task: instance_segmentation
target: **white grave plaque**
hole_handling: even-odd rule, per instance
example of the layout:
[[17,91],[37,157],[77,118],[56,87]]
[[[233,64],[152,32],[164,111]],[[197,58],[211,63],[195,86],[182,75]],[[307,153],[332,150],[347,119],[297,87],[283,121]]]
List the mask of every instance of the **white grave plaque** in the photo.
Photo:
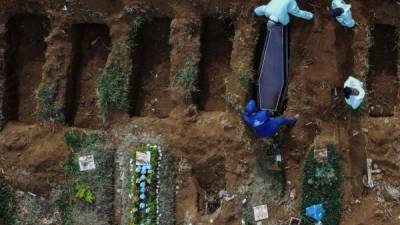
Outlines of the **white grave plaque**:
[[87,171],[92,170],[96,168],[93,155],[86,155],[88,156],[83,156],[79,157],[79,161],[80,171]]
[[301,225],[301,219],[293,217],[292,216],[289,224],[290,225]]
[[262,205],[254,207],[253,206],[254,214],[255,221],[259,221],[263,220],[268,219],[269,215],[268,214],[268,210],[267,205]]
[[136,152],[136,164],[137,166],[141,166],[146,165],[151,163],[151,154],[148,150],[147,152]]
[[325,161],[328,157],[328,153],[327,148],[324,148],[320,149],[314,149],[314,158],[315,158],[317,162],[321,162]]

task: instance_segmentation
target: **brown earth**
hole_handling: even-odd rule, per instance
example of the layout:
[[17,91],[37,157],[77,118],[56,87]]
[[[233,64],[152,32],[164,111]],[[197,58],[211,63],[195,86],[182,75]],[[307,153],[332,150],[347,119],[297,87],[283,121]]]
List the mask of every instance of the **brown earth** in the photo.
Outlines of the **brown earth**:
[[0,135],[0,144],[1,164],[6,179],[12,186],[27,192],[31,192],[43,196],[48,196],[50,188],[63,183],[66,178],[64,172],[64,164],[69,156],[69,149],[63,142],[63,136],[65,129],[61,127],[51,127],[48,125],[28,125],[17,122],[9,122]]
[[49,19],[39,16],[15,16],[10,19],[6,26],[8,30],[7,42],[8,48],[6,52],[6,56],[5,72],[6,76],[5,83],[5,99],[3,112],[5,117],[9,120],[17,120],[30,123],[34,122],[35,110],[36,105],[34,99],[34,92],[39,85],[41,81],[42,68],[45,62],[45,54],[47,46],[44,39],[48,35],[50,28]]
[[108,56],[110,52],[110,45],[109,28],[103,24],[80,24],[72,26],[72,37],[73,41],[72,64],[67,92],[67,105],[66,117],[69,124],[84,128],[100,129],[101,125],[101,113],[97,105],[96,83],[98,78],[102,72],[107,61]]
[[[248,174],[262,153],[253,134],[243,126],[239,115],[234,112],[209,112],[223,111],[236,100],[241,106],[250,94],[241,89],[237,78],[240,71],[254,71],[256,47],[261,25],[251,15],[252,9],[264,1],[177,1],[157,0],[143,1],[133,0],[101,2],[93,1],[4,1],[0,1],[0,65],[7,64],[5,69],[0,66],[1,79],[7,81],[2,91],[3,111],[8,119],[26,122],[24,111],[16,116],[16,105],[23,101],[35,108],[34,102],[26,100],[29,96],[9,90],[14,84],[8,85],[10,70],[26,69],[18,79],[19,86],[31,94],[39,83],[42,64],[61,65],[57,72],[60,76],[61,88],[56,102],[65,106],[67,122],[71,125],[98,129],[104,127],[111,144],[120,145],[125,135],[134,129],[138,132],[159,135],[171,147],[179,174],[177,179],[176,210],[177,224],[182,224],[188,214],[193,224],[209,224],[212,218],[215,224],[237,225],[242,220],[242,206],[238,203],[255,178]],[[366,168],[366,157],[370,158],[384,172],[373,176],[377,182],[399,185],[399,154],[397,150],[399,137],[399,100],[395,93],[398,92],[399,57],[386,46],[396,45],[393,35],[381,38],[378,23],[398,27],[400,23],[399,6],[388,0],[382,2],[351,0],[353,13],[359,25],[353,30],[345,30],[329,17],[326,8],[330,1],[299,1],[301,7],[316,13],[316,21],[308,22],[292,17],[290,27],[290,62],[289,103],[285,116],[299,116],[299,121],[293,129],[283,129],[281,135],[283,142],[282,148],[287,165],[285,172],[288,181],[287,190],[296,190],[297,195],[292,213],[285,213],[282,205],[270,206],[270,218],[285,221],[291,216],[299,216],[302,170],[304,157],[312,146],[327,142],[337,143],[344,174],[342,225],[399,225],[399,205],[379,202],[377,192],[363,187],[362,181]],[[0,135],[1,164],[7,179],[13,187],[46,195],[53,185],[64,182],[63,165],[68,156],[68,149],[62,142],[63,127],[52,130],[47,126],[9,122]],[[171,25],[161,22],[143,30],[142,50],[131,53],[140,58],[139,63],[126,51],[122,56],[125,71],[129,74],[129,68],[139,67],[140,82],[133,84],[140,88],[130,94],[131,99],[138,98],[133,115],[142,117],[130,118],[127,112],[116,114],[104,125],[97,104],[96,81],[103,69],[114,60],[113,52],[127,39],[129,22],[135,17],[142,14],[150,18],[172,18]],[[49,18],[52,30],[47,38],[48,51],[59,50],[60,57],[46,54],[39,66],[32,67],[23,61],[19,64],[7,63],[12,57],[3,54],[6,49],[19,49],[5,41],[7,30],[8,17],[16,14],[43,15]],[[179,91],[170,88],[172,79],[185,65],[188,57],[201,54],[199,81],[200,100],[187,103],[179,99]],[[342,98],[334,102],[331,89],[342,85],[349,75],[354,75],[366,83],[368,97],[366,107],[359,112],[350,112]],[[227,11],[233,22],[232,31],[212,23],[209,27],[205,17]],[[235,196],[235,201],[222,203],[212,200],[223,189]],[[379,104],[384,110],[383,118],[370,117],[368,109]],[[69,37],[72,24],[82,24],[77,36]],[[116,194],[115,225],[119,222],[118,194]],[[371,34],[385,40],[371,43],[369,38]],[[62,48],[68,42],[73,42],[71,51]],[[126,12],[132,5],[139,9],[131,13]],[[32,79],[25,74],[37,74],[38,79]],[[380,65],[389,65],[390,69],[379,69]],[[46,33],[37,31],[35,39]],[[143,107],[143,102],[151,102],[150,107]],[[388,206],[392,217],[384,213]],[[387,71],[385,76],[378,76],[383,71]],[[205,201],[212,207],[205,208]],[[65,4],[68,11],[61,10]],[[233,35],[233,44],[228,40]]]
[[201,42],[201,53],[199,81],[199,92],[197,98],[198,105],[200,110],[209,111],[225,111],[226,106],[225,103],[225,77],[232,72],[230,68],[230,57],[232,50],[232,40],[234,37],[234,31],[233,22],[228,18],[220,17],[222,18],[207,18],[203,20],[203,26]]
[[150,22],[145,24],[141,31],[141,35],[136,44],[137,53],[133,60],[135,67],[138,71],[137,88],[134,89],[139,91],[130,97],[135,100],[133,105],[132,114],[138,116],[148,116],[153,114],[160,118],[168,117],[170,112],[174,107],[174,103],[170,97],[170,55],[171,47],[169,43],[171,19],[165,18],[155,18]]

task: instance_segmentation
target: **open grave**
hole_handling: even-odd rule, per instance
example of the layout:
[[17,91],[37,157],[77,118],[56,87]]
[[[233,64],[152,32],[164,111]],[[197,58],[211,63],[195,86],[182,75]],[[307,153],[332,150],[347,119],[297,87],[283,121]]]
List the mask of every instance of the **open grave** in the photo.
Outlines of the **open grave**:
[[398,45],[396,37],[396,27],[388,25],[376,24],[372,32],[373,40],[373,44],[370,49],[369,56],[370,70],[368,74],[368,79],[367,83],[370,102],[370,115],[376,117],[384,117],[393,116],[394,111],[394,107],[397,103],[398,93],[399,87],[397,73]]
[[45,62],[45,53],[47,46],[44,40],[49,33],[50,27],[50,23],[47,17],[35,15],[18,15],[10,18],[6,25],[7,31],[6,35],[7,47],[5,58],[5,86],[3,106],[3,111],[4,115],[7,120],[17,120],[30,123],[34,123],[36,105],[34,99],[34,93],[41,81],[42,69]]
[[225,190],[226,181],[225,180],[225,158],[216,156],[209,159],[205,162],[198,165],[194,167],[192,172],[199,186],[197,196],[197,206],[198,212],[204,215],[211,214],[215,212],[221,205],[221,196],[219,196],[220,191]]
[[234,36],[234,27],[232,21],[227,18],[219,18],[210,17],[203,19],[203,25],[201,37],[201,54],[199,80],[199,92],[197,98],[198,108],[203,111],[225,111],[226,106],[225,101],[225,77],[231,72],[230,61],[232,49],[232,45]]
[[77,24],[72,26],[72,35],[73,47],[72,58],[68,76],[69,76],[68,81],[65,112],[66,120],[68,124],[86,128],[99,128],[101,125],[101,113],[99,107],[97,106],[98,98],[96,93],[97,79],[102,72],[107,61],[111,46],[111,39],[109,35],[109,28],[103,24]]
[[134,66],[130,87],[131,108],[130,112],[131,116],[145,116],[153,114],[160,118],[168,117],[171,110],[173,109],[174,105],[170,97],[169,89],[170,83],[170,55],[171,47],[169,43],[171,18],[155,18],[145,24],[140,30],[131,56]]

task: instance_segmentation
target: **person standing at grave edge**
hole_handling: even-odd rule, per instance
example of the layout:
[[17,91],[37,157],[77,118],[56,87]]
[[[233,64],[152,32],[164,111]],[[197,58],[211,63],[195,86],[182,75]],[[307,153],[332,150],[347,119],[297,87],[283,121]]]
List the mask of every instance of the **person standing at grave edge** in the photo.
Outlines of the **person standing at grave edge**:
[[347,104],[351,106],[354,110],[358,108],[361,104],[362,103],[365,96],[365,92],[363,83],[359,80],[351,76],[349,76],[349,77],[344,84],[344,88],[343,91],[345,96],[345,100]]
[[254,11],[256,15],[261,16],[265,16],[268,20],[267,24],[267,28],[270,29],[278,23],[283,25],[287,25],[290,21],[289,14],[306,20],[310,20],[314,19],[314,14],[310,12],[306,11],[300,9],[296,1],[297,0],[271,0],[267,5],[263,5],[258,7]]
[[352,28],[356,26],[356,22],[354,20],[352,16],[351,9],[351,5],[344,2],[344,0],[333,0],[331,6],[329,7],[329,11],[332,17],[333,17],[343,26],[348,28]]

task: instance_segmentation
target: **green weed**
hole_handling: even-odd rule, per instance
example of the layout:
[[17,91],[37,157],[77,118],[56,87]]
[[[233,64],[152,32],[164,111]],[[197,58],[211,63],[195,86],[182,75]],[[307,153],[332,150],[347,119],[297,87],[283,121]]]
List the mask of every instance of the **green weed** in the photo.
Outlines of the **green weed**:
[[72,216],[72,208],[70,204],[70,195],[72,191],[70,190],[68,186],[66,187],[64,187],[61,194],[61,198],[56,201],[57,206],[61,215],[61,220],[62,218],[63,225],[73,225]]
[[80,184],[76,184],[75,187],[75,197],[86,203],[92,204],[95,199],[95,197],[94,195],[88,186]]
[[138,34],[141,28],[142,28],[146,21],[143,17],[139,16],[130,22],[129,27],[127,45],[130,49],[134,49],[137,45],[137,40]]
[[123,69],[117,55],[116,57],[116,61],[106,68],[106,69],[100,76],[97,82],[97,91],[99,96],[100,102],[100,106],[101,110],[105,115],[113,111],[127,111],[129,106],[128,93],[128,77],[123,71]]
[[175,79],[175,83],[182,88],[183,92],[183,95],[184,99],[189,99],[192,95],[194,93],[198,91],[197,86],[197,77],[198,73],[197,64],[198,60],[196,57],[192,57],[191,59],[186,62],[185,66],[178,75],[176,75]]
[[37,117],[41,120],[52,120],[58,122],[63,122],[64,120],[62,114],[62,108],[60,107],[55,106],[54,100],[59,88],[59,79],[56,79],[55,81],[48,86],[43,86],[37,90],[36,91],[34,96],[41,106],[41,110],[37,113]]
[[92,132],[88,134],[84,134],[84,133],[72,130],[72,131],[65,132],[64,137],[64,142],[72,148],[75,149],[86,148],[104,141],[104,134],[99,132]]
[[252,86],[254,83],[253,75],[251,74],[240,73],[238,77],[239,84],[242,89],[247,92],[250,92],[252,87]]
[[10,225],[14,225],[16,223],[15,212],[14,202],[15,200],[13,192],[9,185],[6,182],[3,176],[1,174],[0,177],[0,224]]
[[50,64],[45,64],[43,67],[43,72],[47,77],[51,77],[52,73],[52,68]]

